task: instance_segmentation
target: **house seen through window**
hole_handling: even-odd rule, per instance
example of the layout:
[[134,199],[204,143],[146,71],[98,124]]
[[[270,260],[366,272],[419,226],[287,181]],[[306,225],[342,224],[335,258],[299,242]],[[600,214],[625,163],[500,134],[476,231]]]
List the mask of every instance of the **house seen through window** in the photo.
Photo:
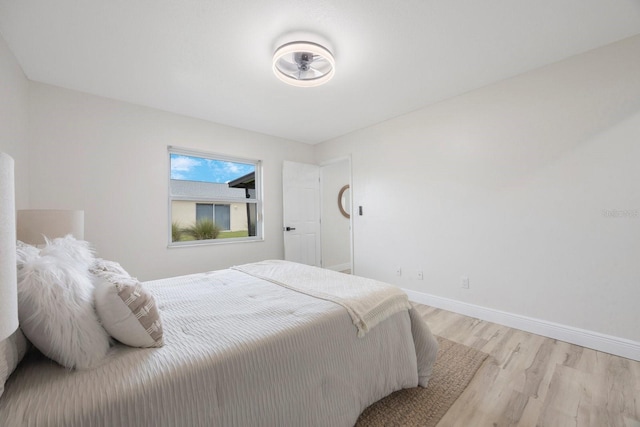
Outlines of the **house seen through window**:
[[170,167],[169,192],[170,214],[170,245],[186,245],[200,243],[217,243],[233,241],[258,240],[262,238],[260,161],[235,158],[173,148],[169,147]]

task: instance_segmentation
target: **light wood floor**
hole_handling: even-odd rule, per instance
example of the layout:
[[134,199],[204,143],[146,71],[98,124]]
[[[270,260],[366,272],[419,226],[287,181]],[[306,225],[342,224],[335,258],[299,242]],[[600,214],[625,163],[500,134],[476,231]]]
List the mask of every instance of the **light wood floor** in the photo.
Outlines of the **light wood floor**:
[[437,427],[456,426],[472,427],[535,426],[591,426],[595,427],[616,426],[640,426],[640,362],[634,361],[503,326],[434,308],[416,304],[417,308],[426,319],[433,333],[480,350],[490,355],[469,386],[439,423]]

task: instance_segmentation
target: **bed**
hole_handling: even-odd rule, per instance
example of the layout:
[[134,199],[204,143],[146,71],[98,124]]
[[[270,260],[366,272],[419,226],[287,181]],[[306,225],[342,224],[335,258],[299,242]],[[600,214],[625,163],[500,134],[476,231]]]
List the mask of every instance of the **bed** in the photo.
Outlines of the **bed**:
[[394,391],[428,383],[437,351],[437,343],[423,320],[408,305],[382,316],[358,317],[358,307],[337,301],[324,286],[310,292],[276,276],[284,269],[293,278],[306,276],[310,283],[319,274],[348,292],[352,285],[367,279],[281,261],[266,261],[227,269],[146,282],[141,285],[153,294],[157,308],[162,317],[163,346],[158,348],[135,348],[115,342],[98,366],[81,370],[64,368],[32,348],[9,377],[0,398],[0,426],[306,426],[352,426],[366,407]]

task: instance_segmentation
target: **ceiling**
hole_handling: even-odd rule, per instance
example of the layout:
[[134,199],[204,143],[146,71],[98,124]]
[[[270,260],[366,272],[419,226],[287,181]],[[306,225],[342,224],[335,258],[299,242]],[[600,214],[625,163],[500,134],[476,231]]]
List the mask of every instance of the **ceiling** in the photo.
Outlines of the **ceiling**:
[[[0,31],[29,79],[306,143],[318,143],[547,64],[640,33],[640,0],[324,0],[0,0]],[[290,87],[276,78],[271,69],[273,52],[279,45],[294,38],[320,42],[335,54],[337,75],[324,86],[309,88]]]

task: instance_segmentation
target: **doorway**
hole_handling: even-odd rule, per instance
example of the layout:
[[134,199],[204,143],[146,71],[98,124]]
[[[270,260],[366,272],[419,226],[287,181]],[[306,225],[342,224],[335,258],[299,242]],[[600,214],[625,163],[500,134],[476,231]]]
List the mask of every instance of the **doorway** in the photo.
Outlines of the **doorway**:
[[352,207],[351,172],[351,161],[349,157],[345,157],[316,165],[287,161],[283,162],[283,213],[284,259],[305,264],[317,266],[337,271],[354,274],[352,228],[353,220]]
[[321,185],[321,251],[322,267],[332,270],[353,273],[352,224],[353,220],[352,209],[351,166],[350,158],[344,157],[327,162],[320,165]]

